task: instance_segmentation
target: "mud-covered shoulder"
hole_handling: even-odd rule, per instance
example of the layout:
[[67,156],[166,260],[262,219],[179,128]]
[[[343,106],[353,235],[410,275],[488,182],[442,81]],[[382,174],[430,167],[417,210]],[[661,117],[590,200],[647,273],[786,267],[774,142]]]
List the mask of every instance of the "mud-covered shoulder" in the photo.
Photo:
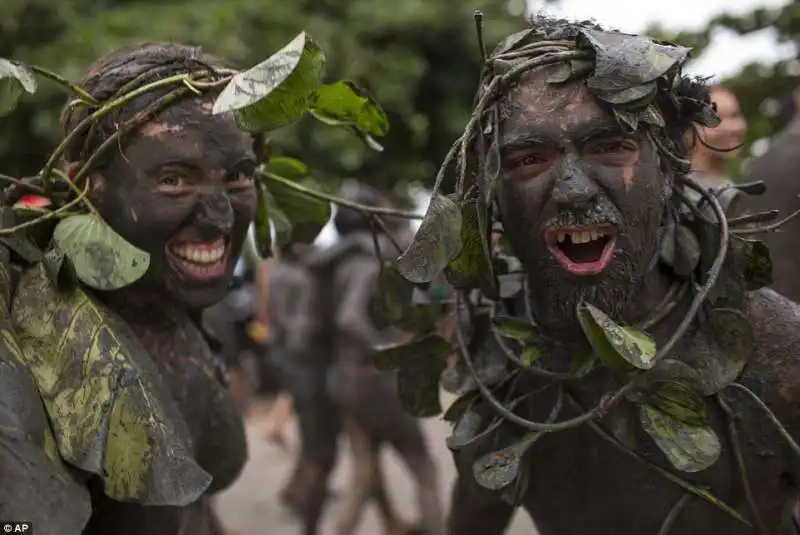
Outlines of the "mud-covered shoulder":
[[756,346],[752,361],[745,371],[745,376],[753,376],[753,372],[758,372],[761,382],[771,383],[783,400],[793,403],[800,402],[800,305],[784,297],[773,290],[765,288],[749,293],[747,306],[753,329]]

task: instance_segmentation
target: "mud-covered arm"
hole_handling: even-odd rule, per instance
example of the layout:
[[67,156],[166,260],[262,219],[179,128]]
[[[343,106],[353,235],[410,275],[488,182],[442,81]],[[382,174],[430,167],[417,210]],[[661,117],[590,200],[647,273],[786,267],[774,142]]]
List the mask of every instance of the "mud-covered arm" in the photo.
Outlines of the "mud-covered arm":
[[6,348],[0,344],[0,520],[31,521],[36,532],[57,535],[80,535],[91,514],[91,504],[89,494],[76,473],[61,460],[56,444],[46,419],[44,408],[33,380],[25,368],[9,356]]
[[336,283],[338,287],[343,289],[342,296],[337,308],[336,318],[338,327],[341,333],[372,348],[382,342],[382,338],[370,316],[370,306],[376,287],[376,281],[381,267],[375,257],[368,256],[357,256],[348,260],[336,272]]

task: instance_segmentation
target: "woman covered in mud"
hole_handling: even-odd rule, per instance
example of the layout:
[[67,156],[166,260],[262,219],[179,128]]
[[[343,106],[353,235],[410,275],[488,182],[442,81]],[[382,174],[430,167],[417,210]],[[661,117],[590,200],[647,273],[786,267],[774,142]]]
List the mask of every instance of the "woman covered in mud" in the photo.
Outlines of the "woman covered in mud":
[[[220,300],[224,295],[257,205],[253,174],[259,162],[254,137],[238,129],[232,113],[210,114],[217,92],[189,93],[155,112],[153,105],[175,88],[166,86],[142,93],[69,143],[63,156],[63,172],[72,175],[122,123],[146,112],[152,116],[115,145],[92,169],[88,179],[89,198],[101,217],[124,239],[150,256],[146,274],[133,284],[111,291],[62,292],[47,276],[45,268],[23,270],[11,307],[13,326],[25,354],[57,347],[63,349],[51,361],[31,366],[54,429],[54,437],[60,456],[25,458],[29,474],[13,470],[13,460],[0,452],[1,518],[24,518],[46,533],[81,533],[210,535],[220,533],[207,497],[229,486],[241,472],[247,456],[243,426],[225,382],[224,374],[192,318],[193,313]],[[194,48],[177,44],[151,44],[119,50],[96,62],[79,85],[100,103],[128,90],[180,73],[217,67],[219,62]],[[36,415],[18,423],[28,427],[28,437],[43,433],[44,421],[31,425],[40,415],[36,390],[18,390],[28,414]],[[66,137],[92,112],[91,108],[66,107],[61,120]],[[45,381],[46,368],[56,375]],[[59,484],[49,482],[49,475],[57,476]]]

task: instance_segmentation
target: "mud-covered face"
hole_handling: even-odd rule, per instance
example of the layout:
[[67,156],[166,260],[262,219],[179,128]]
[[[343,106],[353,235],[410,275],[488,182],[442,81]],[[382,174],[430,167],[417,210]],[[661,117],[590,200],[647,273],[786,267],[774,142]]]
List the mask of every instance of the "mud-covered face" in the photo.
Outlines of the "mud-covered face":
[[578,300],[585,299],[607,309],[619,307],[630,298],[626,296],[643,277],[656,250],[660,222],[670,183],[662,171],[653,143],[642,135],[625,135],[609,113],[600,108],[580,81],[566,85],[547,84],[550,68],[527,74],[508,101],[508,108],[501,125],[501,146],[502,176],[498,196],[503,226],[515,252],[531,275],[532,292],[542,307],[564,307],[564,313],[573,314]]
[[220,300],[224,295],[255,211],[256,199],[253,176],[257,164],[251,137],[238,129],[231,115],[210,115],[210,107],[196,102],[183,102],[142,127],[95,177],[97,204],[101,214],[119,234],[136,246],[150,253],[150,269],[141,283],[165,292],[192,308],[206,307]]

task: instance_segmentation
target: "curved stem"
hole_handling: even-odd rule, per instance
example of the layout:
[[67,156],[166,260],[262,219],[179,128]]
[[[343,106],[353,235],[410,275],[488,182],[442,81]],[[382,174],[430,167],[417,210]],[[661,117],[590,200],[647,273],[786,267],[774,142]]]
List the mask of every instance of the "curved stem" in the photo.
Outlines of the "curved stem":
[[681,512],[692,496],[689,494],[684,494],[674,505],[669,512],[657,534],[658,535],[667,535],[677,520]]
[[41,195],[45,195],[45,191],[41,188],[33,184],[26,183],[22,180],[12,177],[6,175],[0,174],[0,182],[4,182],[23,188],[27,189],[32,192]]
[[739,229],[732,231],[738,235],[755,234],[763,233],[775,230],[784,225],[796,217],[800,216],[800,208],[786,217],[776,222],[769,225],[751,228]]
[[353,202],[306,187],[283,177],[260,170],[258,174],[307,196],[356,210],[364,214],[370,215],[370,214],[418,220],[425,216],[406,211],[369,206]]
[[[470,119],[465,128],[464,133],[460,139],[460,150],[458,154],[459,161],[457,167],[457,173],[456,192],[460,199],[463,194],[463,188],[466,175],[466,156],[469,142],[476,125],[480,123],[484,110],[491,100],[496,97],[496,91],[499,86],[502,78],[498,76],[493,78],[489,86],[480,99]],[[480,131],[477,135],[483,135]]]
[[63,206],[51,212],[48,212],[35,219],[28,221],[7,229],[0,229],[0,235],[11,235],[24,229],[32,227],[42,222],[59,216],[63,216],[68,210],[82,201],[85,197],[89,190],[89,182],[79,196],[67,203]]
[[[83,192],[78,186],[71,181],[68,175],[59,169],[53,169],[53,173],[57,176],[64,182],[68,185],[69,189],[73,191],[76,195],[80,196]],[[99,213],[93,205],[92,203],[87,200],[85,203],[88,209],[96,216],[101,217]]]
[[71,83],[56,73],[35,65],[26,65],[27,68],[38,74],[55,82],[76,95],[83,101],[93,106],[98,106],[99,102],[90,94],[81,88]]
[[158,99],[146,108],[124,123],[96,149],[88,160],[84,164],[72,181],[76,185],[80,185],[82,180],[87,176],[91,169],[93,164],[98,160],[103,153],[123,136],[149,119],[164,107],[183,95],[189,90],[185,87],[181,87],[165,95]]
[[800,447],[767,405],[753,392],[745,386],[739,383],[734,382],[729,385],[728,388],[735,388],[745,393],[761,408],[776,427],[780,434],[782,435],[796,455],[800,456]]
[[752,514],[755,525],[760,535],[769,535],[769,531],[766,529],[758,509],[749,479],[742,451],[735,420],[735,415],[721,393],[717,393],[716,397],[727,418],[729,437],[732,445],[732,449],[736,460],[746,498]]
[[[377,214],[371,213],[369,216],[372,222],[379,227],[382,231],[387,237],[400,255],[403,253],[403,249],[400,245],[396,239],[392,234],[385,223]],[[373,232],[374,235],[374,229]]]

